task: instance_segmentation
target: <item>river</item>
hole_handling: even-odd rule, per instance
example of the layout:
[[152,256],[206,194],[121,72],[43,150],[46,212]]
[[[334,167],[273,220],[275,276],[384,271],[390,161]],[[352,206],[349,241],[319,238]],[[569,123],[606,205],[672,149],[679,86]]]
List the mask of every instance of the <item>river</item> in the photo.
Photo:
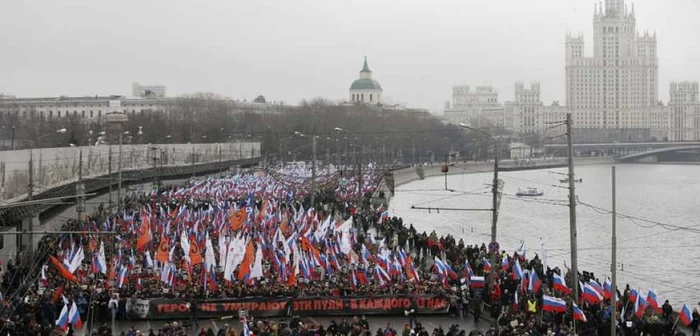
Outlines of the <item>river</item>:
[[[700,179],[698,165],[626,164],[617,166],[617,214],[631,216],[617,219],[617,261],[618,287],[623,288],[627,283],[645,293],[652,285],[662,299],[668,299],[677,311],[684,302],[694,308],[700,300]],[[528,256],[542,255],[541,240],[544,244],[548,266],[563,268],[564,262],[570,265],[570,240],[568,198],[568,185],[558,180],[565,178],[566,168],[499,173],[504,183],[504,192],[500,208],[498,224],[498,240],[502,248],[512,254],[524,240]],[[466,245],[490,241],[491,213],[486,211],[455,211],[415,210],[411,206],[491,209],[491,172],[472,172],[448,177],[448,188],[455,191],[444,191],[444,177],[436,177],[415,181],[398,187],[390,205],[390,215],[403,217],[405,225],[411,223],[420,231],[435,231],[441,234],[451,234],[465,240]],[[611,273],[611,199],[611,166],[607,165],[576,166],[576,178],[582,178],[584,182],[576,184],[579,270],[593,271],[601,281]],[[515,196],[519,187],[535,187],[544,191],[542,197],[524,198]]]

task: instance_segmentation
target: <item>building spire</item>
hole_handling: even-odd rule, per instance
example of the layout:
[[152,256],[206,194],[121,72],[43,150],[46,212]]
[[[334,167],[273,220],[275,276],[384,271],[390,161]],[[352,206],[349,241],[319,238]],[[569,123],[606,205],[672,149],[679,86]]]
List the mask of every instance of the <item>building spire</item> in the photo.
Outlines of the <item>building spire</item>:
[[365,56],[364,61],[363,67],[361,71],[362,72],[369,72],[367,73],[371,72],[368,66],[367,60],[367,56]]

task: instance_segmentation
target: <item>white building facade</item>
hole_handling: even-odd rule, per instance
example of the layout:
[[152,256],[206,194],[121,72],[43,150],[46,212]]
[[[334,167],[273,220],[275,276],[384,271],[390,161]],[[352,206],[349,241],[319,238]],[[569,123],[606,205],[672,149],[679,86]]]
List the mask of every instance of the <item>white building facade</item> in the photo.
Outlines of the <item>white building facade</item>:
[[670,85],[670,98],[668,106],[668,114],[669,140],[676,141],[700,140],[700,94],[698,82],[684,81],[686,82],[672,82]]
[[586,57],[583,35],[573,36],[567,34],[565,47],[566,81],[566,103],[573,115],[577,128],[621,129],[630,128],[644,128],[649,126],[648,120],[651,109],[658,108],[658,64],[656,35],[647,32],[640,36],[637,31],[634,5],[629,9],[623,0],[606,0],[604,5],[594,5],[594,39],[592,57]]
[[[454,86],[452,104],[446,104],[445,119],[456,124],[480,118],[490,118],[498,126],[523,134],[536,132],[545,134],[549,124],[563,121],[568,113],[572,114],[576,134],[586,134],[585,141],[639,141],[644,140],[695,141],[700,140],[700,107],[697,82],[674,82],[670,84],[670,100],[666,107],[659,99],[657,43],[656,33],[637,33],[635,9],[633,4],[628,7],[624,0],[607,0],[594,6],[593,29],[593,44],[591,55],[587,57],[583,34],[567,34],[565,45],[565,72],[566,106],[560,106],[557,101],[548,106],[541,103],[539,83],[533,81],[528,88],[516,81],[513,100],[504,104],[502,113],[489,114],[484,112],[484,105],[471,100],[477,93],[469,93],[467,86]],[[489,105],[488,110],[498,111],[500,104]]]
[[162,85],[155,85],[145,86],[135,82],[132,85],[132,97],[138,97],[165,98],[166,96],[166,87]]
[[13,114],[20,119],[30,119],[39,118],[45,120],[49,120],[74,117],[80,118],[83,122],[91,122],[100,121],[109,112],[121,112],[132,114],[167,110],[166,101],[161,99],[131,98],[120,96],[62,97],[32,98],[12,98],[0,99],[0,116]]
[[465,123],[479,127],[507,127],[504,106],[498,102],[498,92],[491,86],[485,85],[477,86],[473,91],[469,85],[455,85],[453,88],[452,101],[446,103],[446,107],[444,111],[444,118],[449,122],[455,124]]

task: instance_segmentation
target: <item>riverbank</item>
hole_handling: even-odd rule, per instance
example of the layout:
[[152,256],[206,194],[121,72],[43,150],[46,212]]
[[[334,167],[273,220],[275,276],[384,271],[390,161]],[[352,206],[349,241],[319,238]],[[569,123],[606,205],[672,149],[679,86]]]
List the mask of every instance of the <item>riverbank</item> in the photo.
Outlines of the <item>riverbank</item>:
[[[685,301],[694,309],[700,299],[700,291],[693,287],[694,279],[687,274],[679,274],[677,270],[692,269],[692,260],[667,263],[679,251],[692,254],[697,250],[693,240],[692,226],[700,212],[693,202],[700,187],[693,165],[617,164],[618,212],[622,214],[688,228],[688,230],[667,230],[660,226],[652,226],[638,220],[620,218],[618,222],[618,241],[618,281],[646,292],[652,286],[663,299],[669,299],[677,311]],[[569,229],[568,188],[558,180],[565,178],[566,168],[502,173],[500,178],[504,180],[504,191],[498,225],[499,244],[509,251],[517,250],[521,240],[525,241],[529,252],[541,255],[540,240],[544,241],[551,264],[561,267],[570,254]],[[485,173],[460,176],[448,176],[448,186],[455,192],[443,191],[443,177],[439,176],[396,187],[396,194],[391,200],[390,213],[423,230],[432,231],[465,239],[465,243],[485,242],[490,240],[490,212],[435,211],[435,208],[490,208],[491,200],[490,182],[492,177],[490,168]],[[584,182],[576,185],[577,198],[581,202],[577,209],[579,248],[579,268],[594,272],[601,279],[610,274],[610,214],[605,210],[611,207],[611,163],[598,165],[581,165],[576,161],[576,178],[583,178]],[[540,198],[519,198],[514,195],[520,186],[538,187],[546,194]],[[410,209],[413,205],[432,209]],[[654,253],[639,253],[643,249]]]
[[[380,182],[373,196],[373,204],[378,205],[383,204],[388,206],[394,191],[396,188],[414,181],[421,180],[432,177],[441,176],[446,175],[442,170],[442,164],[434,164],[432,165],[414,166],[396,170],[385,176]],[[529,164],[519,164],[513,160],[505,160],[500,162],[499,171],[508,172],[530,170],[549,169],[565,167],[567,164],[565,159],[559,158],[553,158],[549,159],[540,159],[533,161]],[[451,163],[447,176],[467,174],[493,172],[493,162],[472,162]],[[574,165],[579,166],[602,165],[614,163],[614,159],[610,157],[583,157],[579,158],[574,158]],[[386,197],[378,197],[381,193]]]

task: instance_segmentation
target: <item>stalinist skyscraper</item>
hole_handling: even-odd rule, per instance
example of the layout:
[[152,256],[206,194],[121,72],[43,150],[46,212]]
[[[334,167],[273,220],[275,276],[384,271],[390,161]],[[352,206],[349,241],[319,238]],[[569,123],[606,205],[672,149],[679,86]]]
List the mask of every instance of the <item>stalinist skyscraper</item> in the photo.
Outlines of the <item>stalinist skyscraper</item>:
[[655,123],[655,112],[658,101],[658,65],[656,35],[646,32],[640,35],[637,31],[634,4],[629,9],[623,0],[605,0],[604,4],[600,3],[594,5],[593,28],[594,32],[592,57],[585,57],[584,40],[581,34],[574,35],[566,34],[566,105],[573,114],[575,127],[581,128],[612,129],[646,128]]

